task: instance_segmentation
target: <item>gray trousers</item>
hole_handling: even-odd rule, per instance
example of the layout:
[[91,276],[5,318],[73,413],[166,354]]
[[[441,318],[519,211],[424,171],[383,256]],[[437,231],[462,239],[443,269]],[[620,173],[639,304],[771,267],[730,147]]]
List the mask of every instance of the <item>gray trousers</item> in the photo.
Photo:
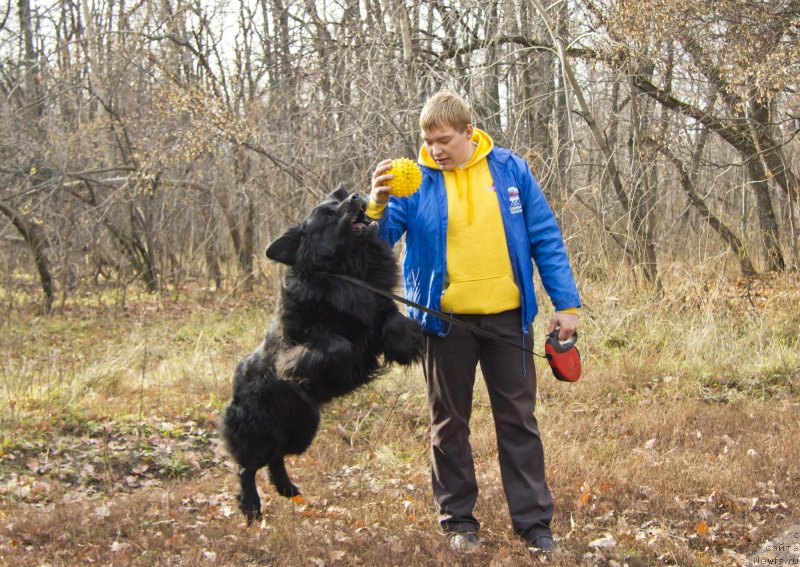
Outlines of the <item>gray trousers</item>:
[[[453,325],[445,338],[427,334],[425,364],[428,398],[431,415],[431,436],[432,486],[442,528],[448,532],[478,531],[480,525],[473,514],[478,492],[471,447],[469,425],[477,363],[480,364],[489,395],[496,433],[502,482],[514,530],[519,535],[529,540],[541,535],[551,535],[550,524],[553,513],[553,501],[545,479],[543,446],[534,414],[536,398],[536,378],[532,354]],[[517,309],[493,315],[460,315],[456,317],[519,344],[532,350],[532,332],[523,335],[520,328],[521,312]]]

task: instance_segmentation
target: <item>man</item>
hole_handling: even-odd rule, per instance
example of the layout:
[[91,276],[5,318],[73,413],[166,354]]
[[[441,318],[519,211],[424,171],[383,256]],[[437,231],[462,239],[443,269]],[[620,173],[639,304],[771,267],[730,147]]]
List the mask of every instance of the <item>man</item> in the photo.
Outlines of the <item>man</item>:
[[[419,115],[423,144],[418,157],[424,177],[419,190],[407,198],[389,197],[390,160],[382,161],[374,171],[367,215],[378,221],[381,235],[392,245],[406,234],[403,276],[406,297],[532,349],[531,325],[537,309],[533,285],[533,260],[556,311],[547,328],[548,333],[559,327],[559,340],[566,340],[577,330],[580,300],[558,224],[526,162],[507,149],[495,146],[490,136],[472,125],[469,105],[452,91],[441,91],[428,100]],[[531,354],[449,323],[411,307],[408,314],[421,322],[426,333],[425,371],[431,416],[432,486],[441,525],[455,549],[472,550],[480,545],[478,520],[472,515],[478,492],[469,437],[469,424],[476,367],[479,362],[489,394],[496,429],[502,481],[514,529],[534,550],[550,553],[555,550],[550,524],[554,505],[545,479],[543,448],[534,412],[536,395],[535,369]]]

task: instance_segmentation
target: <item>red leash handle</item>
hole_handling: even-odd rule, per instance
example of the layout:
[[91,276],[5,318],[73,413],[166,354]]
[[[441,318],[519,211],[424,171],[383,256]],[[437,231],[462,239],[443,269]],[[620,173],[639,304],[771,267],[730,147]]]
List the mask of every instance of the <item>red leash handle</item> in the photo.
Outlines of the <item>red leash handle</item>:
[[581,363],[580,354],[575,345],[578,337],[577,331],[569,338],[565,341],[558,341],[558,335],[559,329],[557,328],[549,334],[545,346],[546,357],[554,375],[558,380],[568,382],[575,382],[581,377]]

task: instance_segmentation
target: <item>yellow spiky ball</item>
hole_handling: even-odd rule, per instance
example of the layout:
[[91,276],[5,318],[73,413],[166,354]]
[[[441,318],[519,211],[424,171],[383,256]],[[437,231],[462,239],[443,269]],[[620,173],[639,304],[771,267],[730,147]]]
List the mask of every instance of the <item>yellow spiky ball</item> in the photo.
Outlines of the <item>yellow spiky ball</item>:
[[422,181],[422,173],[417,163],[407,158],[399,158],[391,161],[391,168],[386,172],[395,176],[386,183],[391,187],[391,194],[398,197],[408,197],[418,190]]

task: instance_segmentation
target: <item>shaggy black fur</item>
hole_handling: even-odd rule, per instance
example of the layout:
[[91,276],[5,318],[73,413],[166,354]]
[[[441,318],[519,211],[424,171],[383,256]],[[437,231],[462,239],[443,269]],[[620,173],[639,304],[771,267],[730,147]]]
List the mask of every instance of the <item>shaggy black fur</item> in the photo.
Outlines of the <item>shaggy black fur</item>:
[[388,292],[396,286],[399,274],[396,260],[389,246],[377,235],[377,225],[369,225],[364,215],[365,203],[357,194],[350,195],[341,185],[299,225],[291,228],[269,245],[266,253],[269,258],[291,266],[284,278],[275,318],[262,344],[237,365],[234,379],[233,396],[224,413],[222,433],[230,453],[240,466],[240,485],[239,504],[249,523],[260,517],[260,500],[255,481],[256,472],[260,467],[268,466],[271,481],[282,496],[291,497],[300,494],[285,469],[284,455],[303,453],[312,442],[319,424],[321,404],[348,393],[378,377],[391,361],[406,365],[421,359],[423,340],[420,325],[399,312],[394,302],[362,288],[324,274],[347,274]]

